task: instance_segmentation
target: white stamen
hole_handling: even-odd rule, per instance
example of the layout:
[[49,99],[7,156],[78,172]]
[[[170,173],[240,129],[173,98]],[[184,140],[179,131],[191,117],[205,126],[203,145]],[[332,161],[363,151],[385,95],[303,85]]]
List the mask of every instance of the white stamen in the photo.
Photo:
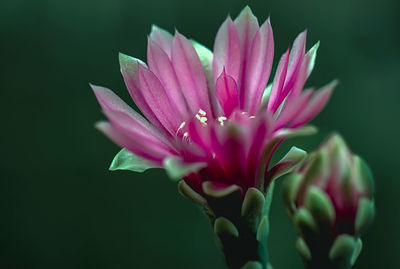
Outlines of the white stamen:
[[203,110],[201,109],[199,109],[198,113],[203,116],[207,115],[205,114],[207,113]]
[[218,120],[221,126],[224,126],[224,121],[228,119],[227,118],[223,116],[219,116],[221,117],[218,117]]

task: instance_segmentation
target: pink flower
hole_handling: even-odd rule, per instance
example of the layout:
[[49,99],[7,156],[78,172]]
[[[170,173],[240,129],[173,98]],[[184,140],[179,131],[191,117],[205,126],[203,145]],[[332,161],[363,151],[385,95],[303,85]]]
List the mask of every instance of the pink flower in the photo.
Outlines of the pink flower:
[[97,86],[91,86],[109,122],[99,122],[96,126],[117,144],[137,156],[149,166],[166,168],[172,177],[181,177],[195,191],[202,194],[204,190],[222,191],[227,188],[238,188],[243,194],[252,186],[265,192],[270,181],[298,162],[299,152],[295,150],[273,168],[268,169],[271,157],[279,144],[287,137],[304,134],[313,129],[303,126],[321,111],[327,102],[336,83],[332,83],[318,91],[312,89],[303,91],[305,83],[313,68],[318,44],[306,53],[306,31],[299,34],[291,50],[287,50],[281,58],[271,85],[267,86],[272,68],[274,52],[273,32],[269,19],[259,26],[257,19],[247,6],[234,22],[229,16],[219,29],[215,40],[213,53],[195,41],[190,41],[176,30],[174,36],[154,26],[148,39],[147,64],[135,58],[120,54],[121,70],[130,95],[147,120],[137,113],[110,90]]

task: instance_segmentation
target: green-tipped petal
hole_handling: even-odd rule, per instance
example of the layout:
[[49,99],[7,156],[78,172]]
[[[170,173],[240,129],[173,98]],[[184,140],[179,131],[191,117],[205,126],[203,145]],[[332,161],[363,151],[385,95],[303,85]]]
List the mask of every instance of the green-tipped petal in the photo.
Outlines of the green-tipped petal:
[[374,194],[374,182],[373,175],[371,170],[365,161],[360,157],[356,155],[354,158],[355,163],[358,169],[358,172],[361,180],[362,188],[365,189],[369,196],[372,197]]
[[296,147],[292,147],[289,151],[271,170],[269,177],[273,180],[282,176],[292,171],[302,163],[305,159],[307,155],[307,153],[303,150]]
[[345,234],[338,236],[332,246],[329,253],[329,258],[333,261],[350,259],[353,253],[356,246],[356,242],[355,238],[349,235]]
[[256,237],[257,241],[261,242],[263,240],[268,237],[269,231],[269,224],[268,217],[266,216],[264,216],[261,221],[258,227]]
[[214,231],[216,235],[220,236],[224,235],[228,235],[232,236],[236,238],[239,237],[239,233],[237,229],[233,223],[227,219],[223,217],[220,217],[216,219],[214,225]]
[[251,261],[247,262],[243,267],[240,268],[243,269],[262,269],[263,267],[261,263],[257,261]]
[[301,182],[301,177],[303,177],[299,174],[292,174],[287,178],[285,180],[283,186],[283,197],[286,207],[291,211],[290,213],[292,214],[296,208],[295,207],[295,202],[294,204],[295,197]]
[[372,223],[375,213],[374,201],[370,200],[366,198],[362,198],[359,202],[358,209],[356,217],[355,227],[357,234],[360,234],[364,232],[369,226]]
[[202,205],[206,205],[207,203],[206,199],[204,198],[196,192],[188,185],[187,185],[185,181],[184,182],[183,180],[178,183],[178,189],[181,194],[185,197],[189,199],[197,204]]
[[165,168],[168,175],[172,180],[178,180],[190,174],[191,173],[196,172],[205,167],[207,165],[204,163],[184,163],[180,158],[174,157],[169,157],[165,159],[164,158],[163,164],[164,168]]
[[265,198],[263,194],[257,189],[255,188],[251,188],[247,190],[242,206],[241,211],[241,215],[246,219],[248,224],[250,225],[252,229],[256,229],[260,216],[262,216],[263,211],[265,202]]
[[322,221],[328,221],[332,224],[335,218],[335,212],[334,207],[328,195],[317,187],[312,186],[308,189],[305,200],[305,205],[316,219]]
[[241,191],[240,187],[236,185],[224,185],[216,183],[211,181],[208,181],[203,183],[202,187],[205,194],[211,197],[216,198],[220,198],[225,197],[237,191]]
[[123,148],[117,153],[112,162],[109,168],[109,170],[113,171],[118,170],[128,170],[136,172],[143,172],[149,169],[154,168],[158,168],[160,167],[156,165],[151,163],[151,161],[142,158],[134,154],[127,150],[128,149]]
[[358,257],[361,252],[363,244],[362,245],[362,241],[359,237],[356,244],[356,246],[352,255],[350,262],[352,266],[354,265]]
[[304,240],[300,237],[297,240],[295,245],[297,250],[303,258],[303,259],[307,260],[311,260],[312,256],[311,257],[311,253],[307,245]]
[[318,231],[318,227],[312,215],[306,208],[302,207],[297,210],[294,216],[293,221],[294,224],[300,233],[305,233],[309,231],[317,232]]
[[319,47],[320,43],[320,41],[319,41],[307,52],[306,56],[309,57],[309,64],[307,72],[307,77],[309,77],[312,72],[315,65],[315,60],[317,55],[317,51]]

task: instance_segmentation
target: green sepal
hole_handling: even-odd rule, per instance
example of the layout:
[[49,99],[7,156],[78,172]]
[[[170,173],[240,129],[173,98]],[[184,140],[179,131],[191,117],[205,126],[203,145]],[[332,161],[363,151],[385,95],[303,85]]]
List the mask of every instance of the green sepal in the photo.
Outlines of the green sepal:
[[295,245],[297,250],[303,258],[305,260],[311,260],[312,256],[310,251],[306,243],[303,239],[304,238],[299,237],[296,241],[296,243]]
[[207,181],[202,184],[202,188],[205,194],[211,197],[216,198],[220,198],[225,197],[237,191],[241,191],[241,188],[238,186],[233,184],[231,185],[227,185],[223,187],[220,187],[222,186],[211,181]]
[[358,207],[355,224],[355,229],[357,234],[359,235],[365,231],[373,221],[375,214],[375,210],[374,201],[367,198],[361,198],[359,202]]
[[172,180],[178,180],[185,176],[189,175],[188,174],[196,172],[205,167],[207,165],[204,163],[184,163],[181,158],[175,157],[169,157],[164,159],[163,163],[163,167],[165,168],[168,175]]
[[341,234],[343,235],[338,236],[334,242],[329,252],[329,258],[333,261],[346,261],[348,260],[350,262],[351,257],[355,249],[356,245],[356,239],[352,236],[345,234]]
[[255,231],[256,230],[264,209],[265,199],[264,195],[258,189],[254,188],[249,188],[246,193],[243,202],[241,210],[241,215],[246,219],[248,224],[251,229],[251,230]]
[[220,217],[216,219],[214,223],[214,233],[218,236],[228,235],[236,238],[239,237],[239,232],[234,224],[230,221],[224,217]]
[[335,210],[331,200],[328,195],[316,186],[310,186],[307,191],[305,199],[305,206],[311,213],[317,221],[328,221],[331,225],[334,221],[335,217]]
[[361,252],[363,244],[362,245],[362,240],[359,238],[358,238],[355,248],[350,261],[351,265],[353,266],[357,260],[358,257]]
[[295,173],[290,175],[290,176],[286,178],[283,184],[283,199],[290,216],[293,214],[296,209],[295,200],[296,195],[301,182],[302,177],[301,174],[297,174]]
[[312,215],[306,208],[302,207],[295,212],[293,219],[293,222],[298,231],[302,234],[306,234],[310,231],[314,232],[318,232],[318,227]]
[[369,196],[373,197],[375,189],[373,175],[371,170],[365,161],[360,157],[356,155],[354,157],[355,164],[358,170],[358,174],[359,174],[363,189],[365,189]]
[[317,180],[319,180],[319,182],[323,181],[327,176],[329,172],[329,168],[328,153],[326,149],[321,149],[320,151],[315,153],[314,155],[313,153],[311,158],[307,161],[308,163],[303,176],[302,187],[308,186],[311,183]]
[[307,72],[307,77],[309,77],[313,70],[315,65],[316,55],[317,57],[317,51],[319,47],[320,43],[320,41],[318,41],[306,54],[306,56],[310,58]]
[[178,190],[181,194],[182,195],[195,203],[202,206],[207,204],[207,203],[206,199],[196,192],[188,185],[183,180],[178,183]]
[[257,261],[251,261],[247,262],[243,267],[240,268],[243,269],[263,269],[263,267],[261,263]]
[[267,238],[269,233],[269,221],[267,216],[264,216],[261,220],[259,225],[258,226],[256,237],[257,241],[261,242]]
[[304,161],[307,155],[307,152],[301,149],[296,147],[292,147],[280,161],[271,169],[271,173],[272,173],[269,177],[271,181],[284,175],[292,171],[300,165],[301,165],[303,161]]
[[154,164],[150,161],[136,155],[127,150],[128,149],[123,148],[117,153],[112,162],[109,168],[110,171],[121,170],[128,170],[136,172],[143,172],[149,169],[154,168],[158,168],[160,167]]

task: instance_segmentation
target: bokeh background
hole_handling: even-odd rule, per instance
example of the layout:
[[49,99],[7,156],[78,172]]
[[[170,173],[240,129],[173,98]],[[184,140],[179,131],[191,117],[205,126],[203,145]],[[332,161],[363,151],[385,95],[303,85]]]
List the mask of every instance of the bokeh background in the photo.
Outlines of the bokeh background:
[[[363,156],[372,167],[376,180],[376,195],[377,217],[373,227],[364,236],[364,248],[355,268],[400,268],[400,181],[399,177],[400,97],[400,0],[342,0],[330,1],[312,0],[296,1],[282,0],[260,1],[205,0],[201,1],[174,0],[129,0],[1,0],[0,5],[0,87],[1,105],[0,254],[0,268],[211,268],[224,268],[223,260],[217,250],[207,218],[192,204],[177,193],[175,185],[162,170],[150,170],[143,174],[128,172],[109,172],[107,168],[114,155],[119,149],[93,127],[94,122],[104,118],[89,86],[89,82],[110,87],[126,100],[128,96],[119,71],[118,51],[144,59],[146,54],[146,38],[153,23],[172,31],[176,29],[212,48],[214,35],[229,12],[234,18],[247,3],[262,22],[271,14],[277,54],[275,63],[301,30],[309,29],[308,48],[319,39],[321,43],[315,70],[307,85],[321,86],[335,78],[341,81],[327,107],[314,122],[321,130],[317,136],[292,141],[307,150],[312,150],[334,129],[342,134],[355,152]],[[275,268],[303,268],[294,247],[295,235],[282,206],[280,182],[276,189],[271,215],[270,251]],[[278,154],[289,148],[286,143]]]

